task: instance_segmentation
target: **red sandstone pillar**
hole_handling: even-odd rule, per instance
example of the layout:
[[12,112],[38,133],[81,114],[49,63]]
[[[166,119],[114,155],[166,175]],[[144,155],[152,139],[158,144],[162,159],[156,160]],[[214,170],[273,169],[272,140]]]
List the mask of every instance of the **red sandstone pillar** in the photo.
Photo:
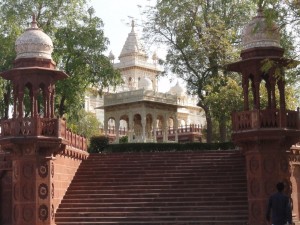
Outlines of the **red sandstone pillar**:
[[247,182],[248,194],[249,225],[267,225],[266,216],[266,208],[270,195],[276,192],[276,184],[279,182],[285,182],[285,194],[291,195],[292,185],[290,180],[291,176],[291,171],[289,161],[289,156],[287,151],[295,140],[293,136],[294,132],[272,129],[260,130],[259,129],[255,131],[253,130],[244,131],[243,133],[234,133],[233,138],[236,144],[240,146],[245,155],[246,159]]
[[12,225],[31,225],[35,224],[44,225],[55,225],[54,216],[54,207],[52,203],[54,196],[54,186],[52,179],[54,174],[53,165],[50,160],[45,157],[43,152],[41,156],[41,149],[35,144],[24,144],[15,146],[13,150],[12,193]]

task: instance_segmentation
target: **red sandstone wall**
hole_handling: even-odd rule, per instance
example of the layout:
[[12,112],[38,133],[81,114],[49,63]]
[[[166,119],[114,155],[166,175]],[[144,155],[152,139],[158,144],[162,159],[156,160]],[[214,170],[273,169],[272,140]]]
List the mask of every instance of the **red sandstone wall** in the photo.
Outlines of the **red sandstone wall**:
[[81,159],[65,155],[63,155],[57,154],[55,160],[53,160],[54,173],[53,182],[55,184],[54,191],[54,198],[53,202],[54,206],[55,213],[56,211],[68,188],[78,168],[82,161]]
[[2,171],[0,174],[1,176],[0,185],[0,196],[1,200],[0,207],[0,224],[3,225],[11,225],[12,223],[12,176],[12,171]]

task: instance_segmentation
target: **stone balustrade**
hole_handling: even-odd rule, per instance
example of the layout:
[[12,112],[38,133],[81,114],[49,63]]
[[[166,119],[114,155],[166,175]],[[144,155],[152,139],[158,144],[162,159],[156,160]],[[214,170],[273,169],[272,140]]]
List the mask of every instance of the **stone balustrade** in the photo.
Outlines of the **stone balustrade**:
[[[197,133],[201,133],[202,129],[202,126],[200,125],[195,124],[191,124],[189,125],[179,126],[177,130],[178,134],[189,133],[195,132]],[[108,126],[107,133],[109,135],[115,135],[116,133],[115,127],[114,126],[110,126],[109,128]],[[119,129],[119,135],[123,136],[127,135],[127,129],[123,127]],[[176,129],[172,127],[169,127],[167,131],[168,134],[175,134]],[[156,129],[156,133],[158,136],[163,134],[163,130],[161,129]],[[102,128],[101,133],[104,133],[104,131]]]
[[75,134],[68,130],[66,125],[66,121],[62,119],[52,118],[15,118],[13,119],[7,119],[1,121],[1,138],[9,137],[30,136],[41,136],[62,138],[66,140],[69,146],[85,151],[87,151],[87,142],[85,138],[79,135]]
[[256,110],[237,112],[232,113],[233,129],[234,133],[235,132],[252,129],[269,128],[279,128],[298,129],[300,128],[299,111],[294,111],[288,110],[284,111],[276,110],[264,109],[266,110]]

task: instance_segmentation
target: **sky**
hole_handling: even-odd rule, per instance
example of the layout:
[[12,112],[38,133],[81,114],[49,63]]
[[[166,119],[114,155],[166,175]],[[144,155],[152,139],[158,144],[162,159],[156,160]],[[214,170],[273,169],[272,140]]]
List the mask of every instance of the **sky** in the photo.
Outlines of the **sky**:
[[[108,55],[111,50],[117,59],[127,38],[128,34],[131,30],[131,22],[134,18],[136,25],[135,30],[138,34],[141,39],[142,37],[142,29],[139,25],[144,18],[141,13],[143,8],[150,4],[155,4],[156,0],[91,0],[91,5],[94,7],[96,15],[101,18],[104,24],[104,32],[105,36],[110,40],[110,44],[106,53]],[[173,78],[171,82],[169,78],[160,78],[158,87],[159,91],[164,92],[168,91],[170,87],[175,85],[178,80]],[[161,52],[158,50],[162,48],[152,45],[151,47],[144,43],[145,49],[148,55],[151,57],[154,51],[157,51],[158,57],[163,58],[165,57],[165,52]]]

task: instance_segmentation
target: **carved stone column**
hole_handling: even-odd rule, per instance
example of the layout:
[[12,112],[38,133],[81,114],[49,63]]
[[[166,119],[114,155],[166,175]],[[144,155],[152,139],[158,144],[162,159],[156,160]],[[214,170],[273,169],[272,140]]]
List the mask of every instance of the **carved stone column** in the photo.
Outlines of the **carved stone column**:
[[55,225],[53,200],[54,196],[54,184],[52,180],[54,174],[53,167],[53,163],[48,159],[44,153],[40,154],[40,149],[34,144],[23,144],[21,145],[14,145],[12,153],[13,160],[12,183],[12,219],[13,225],[30,225],[34,224],[47,225]]
[[285,185],[285,193],[290,196],[292,189],[290,178],[291,174],[288,151],[294,138],[288,135],[288,131],[285,135],[283,131],[279,132],[274,130],[266,131],[257,131],[241,133],[237,133],[233,135],[233,139],[238,146],[240,146],[245,155],[246,159],[247,184],[248,188],[248,199],[249,221],[249,225],[266,225],[266,208],[270,195],[276,192],[276,184],[282,181]]
[[119,116],[115,121],[115,130],[116,138],[115,143],[119,143],[119,137],[120,123]]

